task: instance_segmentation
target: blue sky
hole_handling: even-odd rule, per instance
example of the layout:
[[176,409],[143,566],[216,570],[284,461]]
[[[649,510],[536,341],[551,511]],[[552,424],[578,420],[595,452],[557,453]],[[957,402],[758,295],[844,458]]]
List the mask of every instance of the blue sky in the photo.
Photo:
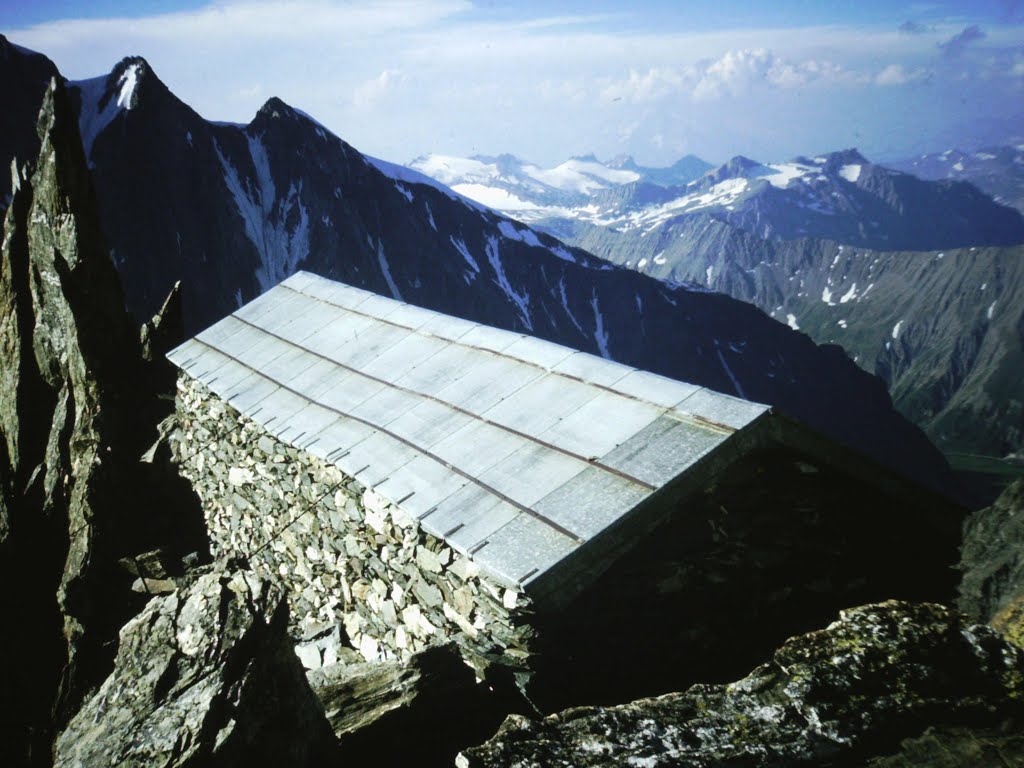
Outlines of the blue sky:
[[993,142],[1024,140],[1024,1],[918,2],[775,0],[766,3],[705,0],[634,2],[514,2],[475,0],[292,0],[144,1],[0,0],[0,31],[16,43],[47,53],[72,80],[104,74],[124,55],[142,54],[171,89],[208,119],[247,122],[266,99],[275,95],[307,112],[362,151],[402,163],[427,151],[462,155],[510,152],[547,165],[591,150],[601,158],[628,152],[647,164],[668,164],[689,151],[716,162],[740,153],[768,161],[852,146],[879,160],[956,146],[967,149]]

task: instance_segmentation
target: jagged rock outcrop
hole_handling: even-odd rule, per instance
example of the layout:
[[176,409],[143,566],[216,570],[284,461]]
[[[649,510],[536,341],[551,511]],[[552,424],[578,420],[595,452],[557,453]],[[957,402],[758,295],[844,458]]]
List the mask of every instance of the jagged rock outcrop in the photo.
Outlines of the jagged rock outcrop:
[[39,150],[39,138],[35,130],[35,123],[41,101],[51,79],[60,77],[58,70],[52,61],[45,56],[15,45],[4,36],[0,34],[0,104],[4,105],[0,113],[0,170],[0,215],[9,203],[12,192],[11,178],[5,173],[13,161],[22,165],[35,159]]
[[991,506],[975,512],[965,523],[961,562],[960,567],[964,575],[960,586],[958,603],[961,610],[973,619],[991,624],[1019,646],[1024,647],[1024,480],[1018,480],[1007,488]]
[[894,753],[903,739],[919,737],[928,727],[993,727],[1024,714],[1024,654],[986,626],[966,624],[957,613],[938,605],[891,601],[844,611],[830,627],[789,640],[765,663],[743,680],[724,686],[697,685],[685,692],[636,701],[620,707],[571,709],[538,722],[512,715],[488,743],[460,754],[458,764],[464,768],[507,766],[684,766],[717,767],[863,765],[866,758]]
[[23,627],[23,631],[0,633],[0,661],[5,667],[5,693],[13,711],[0,722],[0,764],[47,764],[52,730],[74,713],[86,693],[105,678],[113,659],[118,628],[140,607],[130,590],[132,577],[117,564],[120,558],[174,541],[178,550],[203,549],[202,538],[184,541],[199,529],[185,521],[195,508],[184,494],[153,485],[138,471],[140,454],[153,439],[160,409],[170,410],[145,383],[153,379],[141,356],[138,333],[124,309],[123,294],[101,233],[76,121],[64,87],[53,79],[44,98],[38,125],[40,155],[33,169],[15,169],[14,195],[6,215],[0,263],[0,558],[0,614]]
[[160,766],[175,768],[188,766],[327,765],[334,749],[334,740],[320,704],[310,689],[287,633],[287,606],[282,594],[251,572],[213,570],[171,595],[155,598],[121,630],[119,648],[113,672],[55,742],[56,766]]

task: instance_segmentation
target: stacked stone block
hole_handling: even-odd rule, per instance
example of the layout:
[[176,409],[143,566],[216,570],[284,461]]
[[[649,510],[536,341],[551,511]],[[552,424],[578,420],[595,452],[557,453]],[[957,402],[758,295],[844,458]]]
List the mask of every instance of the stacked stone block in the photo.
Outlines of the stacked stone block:
[[[172,440],[175,459],[200,496],[215,557],[244,559],[255,572],[278,581],[288,593],[295,639],[340,636],[366,660],[404,659],[432,644],[454,639],[482,674],[492,662],[517,669],[527,668],[533,631],[528,597],[490,581],[473,561],[423,530],[415,519],[338,468],[280,440],[224,402],[197,381],[183,374],[178,380],[178,428]],[[331,664],[338,655],[331,643],[305,644],[302,655],[306,667]]]

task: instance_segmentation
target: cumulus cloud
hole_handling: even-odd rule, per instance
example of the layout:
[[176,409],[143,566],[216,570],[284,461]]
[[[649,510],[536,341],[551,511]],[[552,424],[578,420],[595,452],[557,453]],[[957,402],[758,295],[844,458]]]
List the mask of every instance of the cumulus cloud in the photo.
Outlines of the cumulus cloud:
[[636,104],[653,102],[675,95],[686,95],[697,101],[709,101],[743,94],[759,88],[791,89],[803,86],[817,80],[842,78],[845,74],[842,67],[827,61],[812,59],[793,61],[777,56],[769,49],[741,49],[727,52],[718,58],[679,67],[653,67],[645,71],[631,70],[628,76],[606,84],[601,93],[602,100],[611,101],[623,99]]
[[985,32],[977,25],[971,25],[966,27],[960,32],[954,35],[947,40],[937,43],[938,47],[946,59],[955,59],[962,55],[965,50],[973,43],[986,37]]

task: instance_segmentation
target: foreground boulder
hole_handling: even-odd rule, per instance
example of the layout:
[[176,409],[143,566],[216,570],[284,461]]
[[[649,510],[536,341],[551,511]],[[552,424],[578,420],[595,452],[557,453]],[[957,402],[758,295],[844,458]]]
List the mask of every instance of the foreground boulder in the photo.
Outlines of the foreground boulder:
[[789,640],[770,660],[739,682],[722,686],[698,685],[685,692],[636,701],[620,707],[571,709],[538,722],[512,715],[490,741],[459,756],[461,768],[481,766],[707,766],[773,766],[862,765],[866,758],[894,753],[903,739],[919,737],[928,727],[951,728],[963,725],[992,729],[1024,712],[1024,654],[987,627],[966,625],[955,612],[937,605],[892,601],[841,612],[840,619],[825,629]]
[[964,526],[961,567],[964,576],[960,586],[959,609],[972,619],[991,624],[1019,646],[1024,647],[1024,480],[1018,480],[1007,488],[991,506],[974,513]]
[[56,741],[56,766],[162,766],[169,768],[215,764],[219,766],[254,765],[307,766],[330,758],[334,741],[320,704],[310,689],[287,633],[287,608],[282,596],[251,572],[209,572],[176,593],[154,599],[122,629],[114,670]]

